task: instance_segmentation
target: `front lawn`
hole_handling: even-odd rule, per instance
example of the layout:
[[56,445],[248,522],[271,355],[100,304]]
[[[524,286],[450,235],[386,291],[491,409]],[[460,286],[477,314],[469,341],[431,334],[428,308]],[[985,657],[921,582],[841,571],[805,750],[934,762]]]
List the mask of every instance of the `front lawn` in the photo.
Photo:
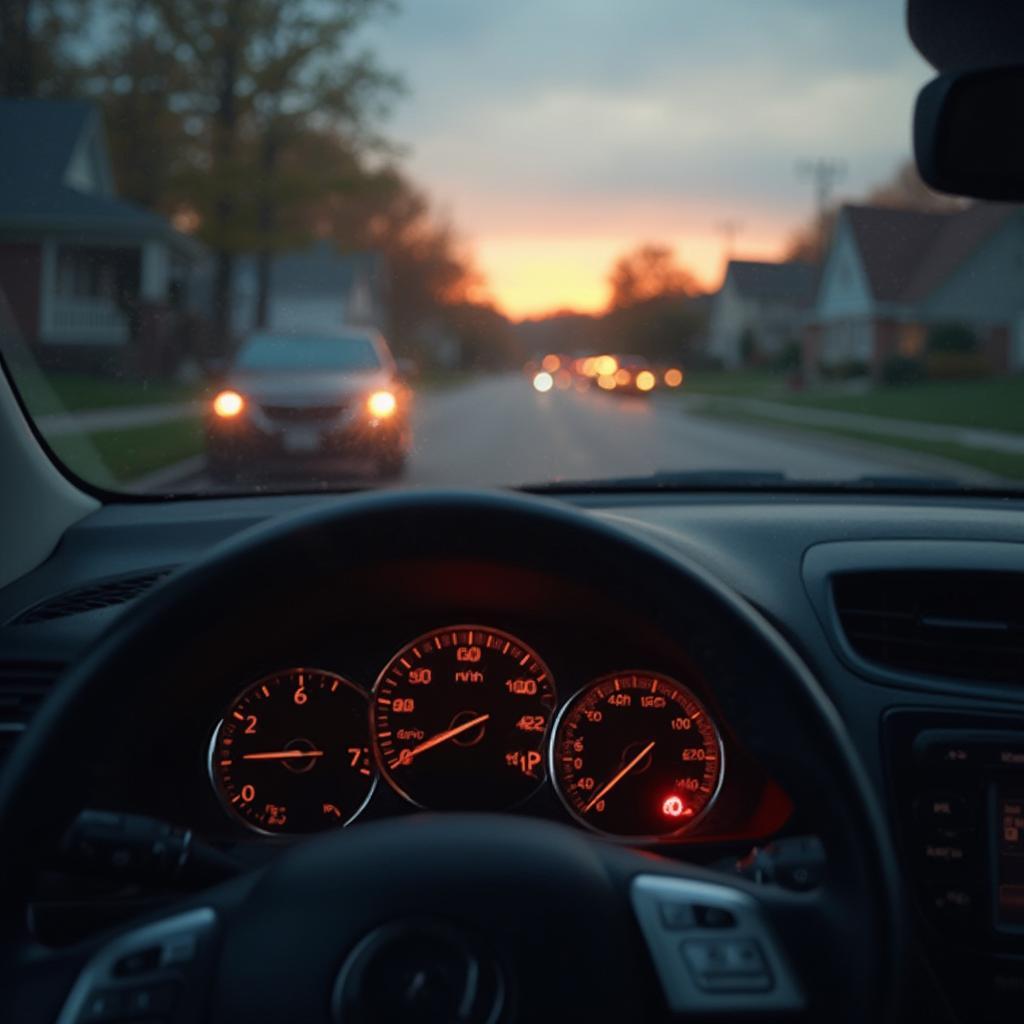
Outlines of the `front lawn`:
[[127,429],[102,431],[84,435],[59,435],[48,441],[55,453],[74,473],[99,486],[129,482],[148,473],[201,453],[204,440],[203,423],[198,417]]
[[876,386],[857,394],[839,384],[823,384],[802,392],[789,390],[784,376],[753,371],[695,373],[688,374],[683,392],[725,397],[756,398],[787,404],[914,421],[1024,433],[1024,375],[1019,375],[948,381],[932,381],[900,386]]

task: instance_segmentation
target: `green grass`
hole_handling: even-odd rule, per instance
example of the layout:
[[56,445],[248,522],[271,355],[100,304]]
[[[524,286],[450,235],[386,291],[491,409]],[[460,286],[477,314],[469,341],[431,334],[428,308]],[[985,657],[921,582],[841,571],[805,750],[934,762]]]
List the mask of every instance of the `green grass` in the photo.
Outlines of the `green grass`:
[[31,382],[20,381],[25,401],[34,416],[71,411],[176,403],[190,401],[203,393],[205,385],[201,383],[186,384],[164,381],[139,381],[107,376],[95,376],[76,373],[49,373],[39,376]]
[[54,437],[49,442],[55,453],[72,471],[93,483],[103,486],[128,482],[140,476],[198,454],[204,449],[203,423],[197,417],[123,430],[102,431],[84,435],[67,435]]
[[718,371],[701,371],[687,371],[683,388],[679,393],[693,393],[734,397],[745,397],[784,400],[793,396],[793,392],[787,390],[787,378],[783,374],[754,370]]
[[844,437],[877,445],[884,445],[916,452],[957,462],[1012,480],[1024,480],[1024,456],[992,450],[968,447],[952,443],[893,436],[842,427],[797,424],[745,411],[738,411],[734,407],[712,401],[692,412],[736,422],[770,426],[791,431],[807,432]]
[[863,393],[851,393],[840,385],[821,385],[805,392],[788,391],[784,376],[751,371],[702,373],[698,371],[687,376],[685,392],[721,396],[759,398],[794,405],[923,422],[1024,433],[1024,375],[945,381],[933,381],[901,386],[877,386]]

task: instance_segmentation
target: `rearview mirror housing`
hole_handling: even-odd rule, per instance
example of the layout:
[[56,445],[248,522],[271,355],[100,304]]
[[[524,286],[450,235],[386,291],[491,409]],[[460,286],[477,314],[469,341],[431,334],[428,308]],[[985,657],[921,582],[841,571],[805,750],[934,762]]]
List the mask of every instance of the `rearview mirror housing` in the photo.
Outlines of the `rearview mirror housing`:
[[925,183],[936,191],[996,201],[1024,201],[1024,66],[1016,66],[943,73],[921,90],[916,103],[914,118],[914,150],[919,171]]

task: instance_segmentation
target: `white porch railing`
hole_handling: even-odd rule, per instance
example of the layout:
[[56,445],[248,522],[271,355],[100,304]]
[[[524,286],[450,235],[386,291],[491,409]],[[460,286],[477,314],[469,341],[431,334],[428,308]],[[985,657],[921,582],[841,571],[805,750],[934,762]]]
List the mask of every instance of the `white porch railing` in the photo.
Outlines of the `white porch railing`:
[[123,344],[129,341],[129,325],[127,316],[110,301],[103,299],[79,299],[53,298],[51,302],[44,340],[56,343],[109,344]]

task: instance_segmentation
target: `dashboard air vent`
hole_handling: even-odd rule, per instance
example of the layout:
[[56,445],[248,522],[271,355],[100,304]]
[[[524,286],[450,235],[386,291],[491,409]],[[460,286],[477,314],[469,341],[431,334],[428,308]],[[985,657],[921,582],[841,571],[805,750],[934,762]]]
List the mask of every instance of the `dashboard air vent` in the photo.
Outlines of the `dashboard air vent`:
[[107,578],[68,591],[40,602],[20,613],[12,620],[12,625],[27,625],[56,619],[126,603],[136,598],[159,582],[173,571],[171,566]]
[[1024,683],[1024,573],[1003,571],[943,570],[897,570],[840,573],[833,577],[832,590],[837,615],[851,649],[865,660],[897,671],[980,682]]
[[55,663],[10,663],[0,665],[0,765],[6,757],[8,752],[49,693],[56,678],[64,667]]

